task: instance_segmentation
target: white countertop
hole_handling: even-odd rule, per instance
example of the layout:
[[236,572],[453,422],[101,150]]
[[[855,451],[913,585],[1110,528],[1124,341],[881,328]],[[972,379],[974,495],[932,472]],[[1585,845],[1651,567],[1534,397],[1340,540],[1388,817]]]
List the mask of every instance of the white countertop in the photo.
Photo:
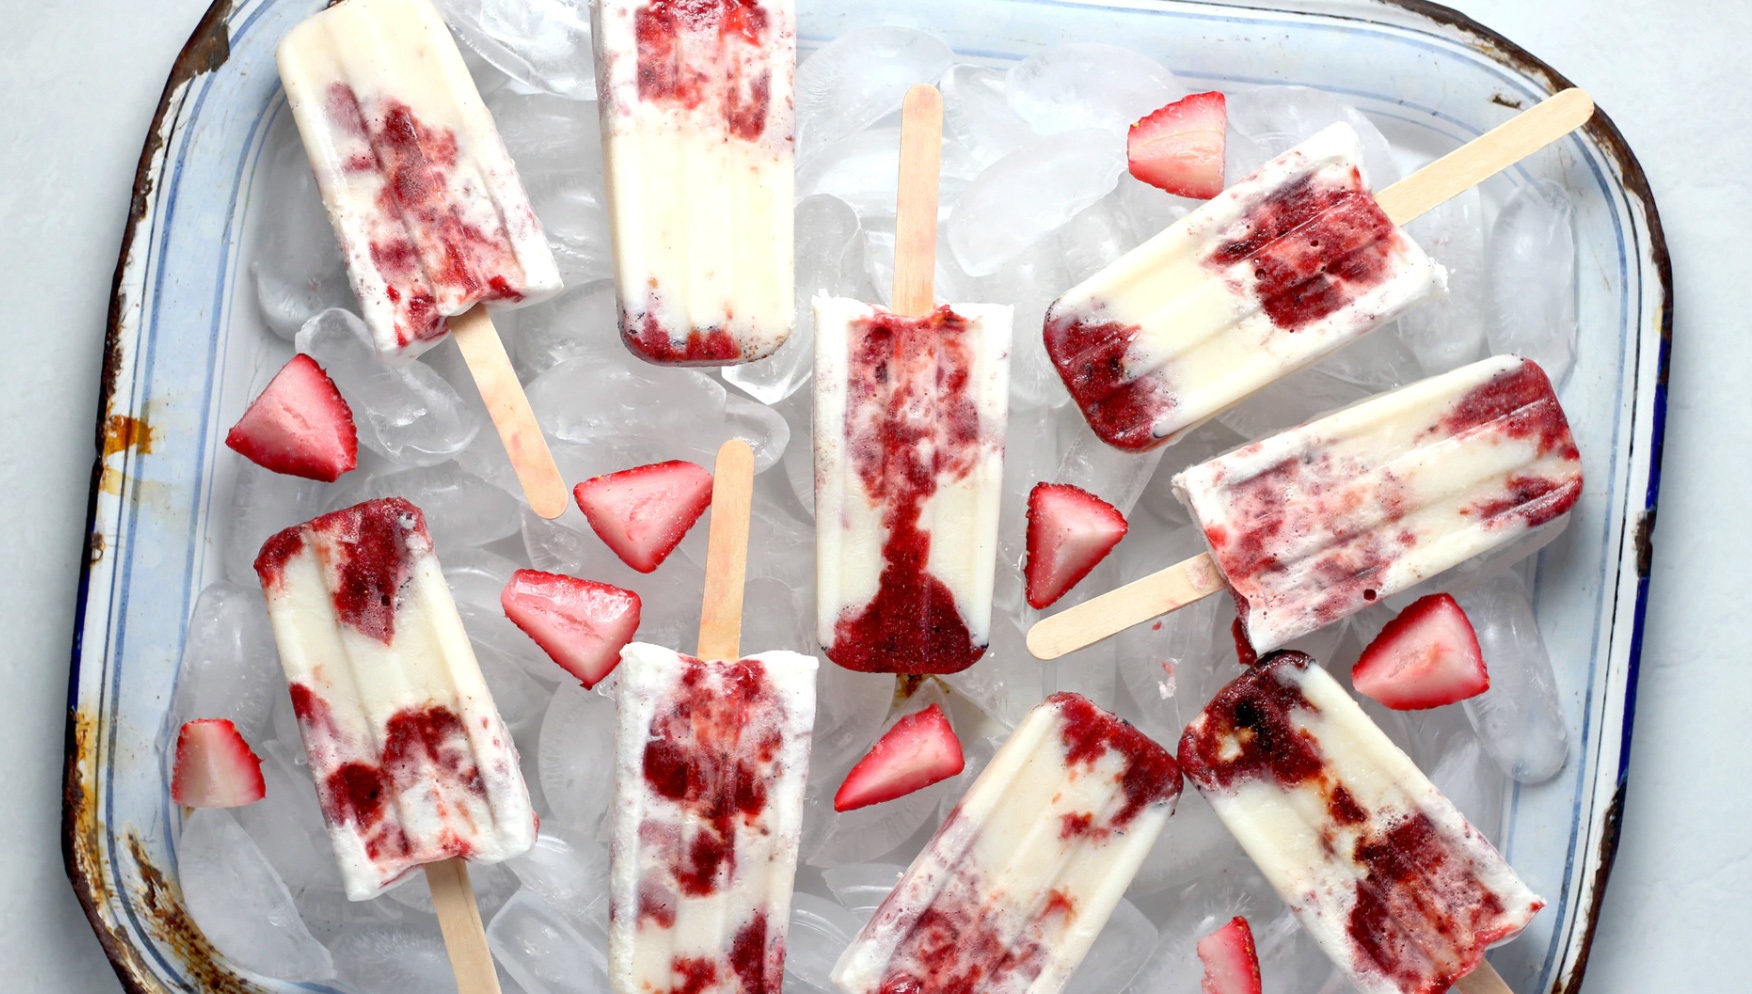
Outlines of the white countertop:
[[[1455,5],[1534,52],[1593,94],[1626,135],[1650,177],[1671,250],[1677,295],[1664,476],[1623,837],[1585,984],[1588,993],[1729,989],[1723,978],[1752,974],[1752,909],[1752,796],[1746,759],[1752,743],[1752,660],[1736,626],[1744,621],[1752,536],[1747,494],[1752,490],[1752,328],[1746,304],[1752,195],[1744,164],[1752,156],[1752,88],[1745,85],[1745,45],[1752,40],[1752,6],[1737,0],[1457,0]],[[100,351],[110,286],[137,158],[170,64],[209,0],[0,0],[0,265],[0,298],[12,303],[0,333],[11,350],[0,372],[0,507],[15,526],[0,533],[0,617],[6,624],[0,748],[17,759],[10,802],[0,808],[0,958],[13,985],[34,991],[91,992],[119,989],[63,874],[59,840],[61,758],[71,626],[91,463]],[[1729,452],[1712,476],[1702,459],[1712,444]]]

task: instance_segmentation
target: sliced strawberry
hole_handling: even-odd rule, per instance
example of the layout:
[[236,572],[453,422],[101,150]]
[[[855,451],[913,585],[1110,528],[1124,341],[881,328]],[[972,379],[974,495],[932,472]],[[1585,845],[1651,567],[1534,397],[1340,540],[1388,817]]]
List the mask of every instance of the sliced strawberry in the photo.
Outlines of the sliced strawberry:
[[894,799],[959,774],[965,766],[961,745],[948,720],[938,705],[934,704],[924,710],[901,718],[851,770],[834,798],[834,810],[843,812]]
[[1116,508],[1091,493],[1070,485],[1038,483],[1028,498],[1025,572],[1027,602],[1037,610],[1049,607],[1080,581],[1122,540],[1129,529],[1125,518]]
[[596,477],[575,486],[574,497],[596,534],[631,568],[646,573],[654,571],[677,545],[710,504],[713,478],[703,467],[684,461],[672,461],[644,466]]
[[621,650],[631,641],[640,621],[641,603],[637,594],[611,585],[542,571],[518,569],[502,591],[501,603],[507,617],[540,645],[555,662],[591,689],[618,665]]
[[1192,95],[1158,109],[1131,126],[1127,146],[1130,173],[1139,180],[1173,194],[1198,199],[1211,199],[1224,189],[1226,102],[1222,93],[1214,91]]
[[1351,672],[1355,689],[1389,707],[1400,710],[1428,709],[1467,699],[1489,689],[1489,677],[1473,626],[1458,603],[1449,594],[1437,594],[1420,598],[1391,620],[1364,650]]
[[330,378],[314,360],[300,352],[279,371],[227,435],[225,444],[250,460],[274,472],[330,482],[357,465],[357,434],[351,410]]
[[1262,984],[1260,968],[1251,930],[1245,918],[1238,916],[1197,943],[1196,952],[1204,967],[1202,994],[1262,994]]
[[184,723],[178,733],[171,794],[174,800],[184,806],[210,808],[238,807],[256,802],[265,795],[265,784],[258,758],[230,720],[203,719]]

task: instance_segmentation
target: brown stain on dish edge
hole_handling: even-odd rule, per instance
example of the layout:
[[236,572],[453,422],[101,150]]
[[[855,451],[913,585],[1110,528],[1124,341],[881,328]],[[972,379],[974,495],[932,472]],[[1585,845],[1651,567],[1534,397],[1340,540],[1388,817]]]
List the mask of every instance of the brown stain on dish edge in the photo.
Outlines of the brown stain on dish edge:
[[[106,317],[93,466],[88,497],[85,561],[73,647],[76,680],[90,566],[101,561],[108,543],[96,525],[97,500],[104,484],[103,459],[110,423],[112,409],[125,357],[121,339],[123,319],[129,303],[122,287],[154,192],[154,167],[162,147],[175,93],[192,79],[222,67],[230,55],[228,24],[233,0],[216,0],[202,17],[171,68],[139,159]],[[62,835],[64,865],[76,895],[123,988],[131,994],[160,994],[164,989],[125,925],[108,919],[116,899],[116,868],[108,864],[103,853],[104,824],[100,823],[95,796],[98,716],[70,708],[65,734]],[[211,956],[202,961],[210,968]]]
[[180,888],[152,863],[144,845],[134,833],[128,832],[127,845],[140,877],[139,902],[148,928],[158,940],[171,950],[187,971],[187,978],[197,991],[213,994],[262,994],[262,988],[246,980],[222,964],[219,953],[190,917],[183,903]]
[[146,420],[123,414],[111,414],[103,420],[100,433],[100,458],[107,458],[115,453],[133,449],[141,453],[150,453],[152,449],[152,429]]
[[1566,983],[1560,977],[1553,985],[1551,994],[1580,994],[1593,939],[1595,937],[1603,902],[1598,898],[1603,895],[1614,862],[1621,830],[1625,796],[1625,784],[1621,778],[1606,812],[1601,841],[1599,845],[1597,866],[1591,883],[1596,897],[1588,911],[1587,923],[1577,954],[1577,966]]

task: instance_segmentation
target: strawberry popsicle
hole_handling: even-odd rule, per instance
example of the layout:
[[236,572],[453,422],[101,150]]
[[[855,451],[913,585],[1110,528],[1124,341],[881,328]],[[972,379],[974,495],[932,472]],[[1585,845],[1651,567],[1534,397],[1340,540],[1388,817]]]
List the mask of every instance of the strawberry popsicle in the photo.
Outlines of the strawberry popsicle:
[[712,511],[697,658],[638,641],[622,649],[617,688],[618,713],[611,851],[608,975],[614,994],[781,994],[786,943],[815,708],[816,659],[793,652],[774,651],[745,656],[740,651],[740,628],[754,469],[753,451],[739,439],[721,446],[713,475]]
[[1168,750],[1077,694],[1058,693],[1034,709],[1023,719],[835,966],[832,979],[845,994],[1056,994],[1076,970],[1164,827],[1180,790],[1180,771]]
[[1061,297],[1047,312],[1044,343],[1070,393],[1098,437],[1122,449],[1144,450],[1173,440],[1271,382],[1311,364],[1443,289],[1446,276],[1399,227],[1585,124],[1594,113],[1587,92],[1573,88],[1559,92],[1372,197],[1363,172],[1360,140],[1349,124],[1334,124],[1289,150]]
[[1533,550],[1535,542],[1516,543],[1536,527],[1557,528],[1582,494],[1582,466],[1574,438],[1549,380],[1537,364],[1513,355],[1494,357],[1384,394],[1191,467],[1173,477],[1174,488],[1202,530],[1211,550],[1040,621],[1028,633],[1028,646],[1039,658],[1054,658],[1230,587],[1245,634],[1258,653],[1278,647],[1486,552]]
[[616,795],[612,815],[611,919],[608,956],[611,987],[618,994],[661,994],[673,991],[779,994],[784,974],[784,946],[800,833],[814,710],[815,659],[792,652],[768,652],[733,661],[706,661],[637,641],[623,649],[617,691]]
[[1269,655],[1223,690],[1188,727],[1178,747],[1183,770],[1316,941],[1362,994],[1439,994],[1481,965],[1488,946],[1515,937],[1544,905],[1482,836],[1365,714],[1329,674],[1302,653],[1280,652]]
[[1491,549],[1506,546],[1532,528],[1558,519],[1573,507],[1582,491],[1582,463],[1566,418],[1543,369],[1528,359],[1502,355],[1409,385],[1189,468],[1173,478],[1174,488],[1204,532],[1215,561],[1233,591],[1247,636],[1258,652],[1275,648]]
[[1008,390],[1011,307],[990,305],[941,306],[922,317],[909,317],[847,298],[816,299],[815,454],[818,581],[818,637],[830,660],[853,670],[945,674],[972,666],[989,643]]
[[348,895],[353,900],[369,899],[419,865],[456,857],[490,863],[518,855],[533,846],[537,826],[514,746],[491,698],[436,557],[420,509],[404,499],[390,497],[338,510],[269,538],[255,561],[321,805]]
[[428,0],[349,0],[328,7],[291,30],[281,42],[276,57],[286,94],[347,264],[350,281],[380,354],[387,361],[406,361],[438,343],[449,330],[446,320],[483,303],[505,306],[535,302],[559,290],[561,283],[555,262],[511,160],[448,29]]
[[656,364],[725,365],[759,360],[775,351],[789,336],[795,317],[793,241],[795,17],[791,0],[597,0],[591,4],[607,190],[623,339],[636,356]]
[[1322,357],[1444,288],[1445,274],[1376,204],[1363,177],[1361,140],[1349,124],[1334,124],[1284,153],[1058,299],[1047,312],[1045,331],[1046,350],[1096,435],[1112,445],[1137,451],[1170,442],[1265,385]]

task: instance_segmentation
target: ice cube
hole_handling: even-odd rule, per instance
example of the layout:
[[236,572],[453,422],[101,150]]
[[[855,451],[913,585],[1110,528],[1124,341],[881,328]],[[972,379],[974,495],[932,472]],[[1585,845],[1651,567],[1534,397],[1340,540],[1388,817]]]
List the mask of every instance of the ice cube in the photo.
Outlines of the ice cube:
[[905,94],[912,85],[935,81],[952,63],[952,53],[946,44],[931,35],[904,27],[878,26],[848,31],[806,57],[798,67],[795,83],[798,142],[803,154],[853,134],[900,108]]
[[[843,812],[833,811],[832,800],[843,778],[836,774],[812,778],[806,790],[802,852],[808,865],[826,868],[846,863],[872,861],[889,854],[933,820],[940,800],[953,785],[951,781],[943,781],[886,802]],[[928,681],[886,721],[880,734],[886,734],[900,719],[935,704],[946,707],[949,701],[937,681]]]
[[329,484],[276,473],[238,456],[221,455],[221,458],[234,458],[237,464],[231,501],[230,526],[225,548],[225,577],[243,587],[256,587],[259,582],[252,565],[264,542],[279,531],[310,519],[321,513],[339,484]]
[[1511,352],[1538,362],[1554,384],[1561,384],[1573,364],[1577,339],[1576,292],[1576,253],[1571,202],[1562,187],[1547,180],[1535,180],[1517,190],[1504,205],[1492,226],[1489,242],[1487,339],[1491,353]]
[[1141,230],[1134,223],[1132,210],[1127,204],[1127,194],[1117,188],[1113,193],[1101,199],[1072,218],[1058,233],[1059,247],[1064,256],[1068,279],[1066,288],[1089,278],[1117,260],[1158,230],[1154,225]]
[[1185,95],[1188,91],[1160,63],[1129,48],[1097,43],[1071,43],[1048,48],[1030,56],[1010,69],[1005,88],[1010,108],[1042,136],[1095,127],[1119,137],[1139,118]]
[[291,113],[283,107],[276,114],[265,139],[259,171],[251,191],[250,218],[252,260],[248,269],[260,313],[270,330],[289,342],[308,319],[327,308],[357,306],[349,287],[343,258],[316,186],[315,178]]
[[1230,184],[1257,169],[1260,165],[1334,123],[1345,122],[1357,131],[1363,144],[1365,181],[1371,190],[1380,191],[1400,178],[1400,169],[1383,134],[1359,109],[1332,94],[1302,86],[1265,86],[1226,95],[1229,142],[1233,146],[1237,134],[1251,144],[1261,157],[1257,162],[1235,163],[1245,170],[1224,178]]
[[[1143,862],[1128,892],[1140,898],[1185,884],[1202,876],[1212,868],[1245,857],[1239,844],[1204,799],[1189,787],[1181,795],[1165,830]],[[1177,748],[1179,731],[1159,739],[1169,749]]]
[[1083,128],[1038,138],[1001,159],[981,173],[961,197],[948,223],[949,243],[960,266],[973,277],[989,275],[1114,190],[1125,167],[1124,140],[1113,132]]
[[560,173],[539,173],[523,179],[534,212],[539,218],[563,280],[569,285],[611,278],[614,272],[605,190],[601,176],[586,169]]
[[503,490],[464,469],[453,461],[433,466],[373,473],[356,480],[343,479],[329,501],[329,510],[347,507],[364,501],[388,497],[403,497],[422,509],[440,561],[448,551],[483,545],[517,532],[519,521],[519,502]]
[[183,899],[191,917],[225,958],[241,967],[266,976],[295,981],[320,980],[335,976],[335,965],[326,949],[314,939],[295,908],[290,892],[255,843],[226,809],[196,809],[184,824],[178,847],[178,870]]
[[520,564],[495,553],[480,549],[460,549],[445,555],[442,561],[443,571],[464,624],[478,655],[519,665],[529,676],[550,686],[563,678],[564,674],[530,637],[509,620],[502,607],[501,594]]
[[860,917],[831,901],[806,893],[797,893],[792,896],[791,916],[785,947],[785,973],[783,989],[786,994],[833,994],[836,990],[829,975],[839,958],[855,937],[864,923]]
[[614,763],[615,705],[611,697],[585,690],[575,683],[565,683],[555,692],[542,725],[539,743],[539,779],[554,816],[555,827],[578,839],[594,839],[610,801]]
[[377,994],[451,994],[458,989],[440,931],[428,918],[425,924],[354,928],[341,933],[329,945],[339,978],[356,989]]
[[1123,515],[1130,515],[1137,501],[1153,477],[1166,449],[1161,447],[1141,453],[1121,450],[1102,442],[1085,423],[1079,423],[1077,436],[1062,458],[1053,478],[1054,482],[1077,487],[1095,495],[1113,506]]
[[575,100],[544,94],[532,94],[519,87],[506,87],[487,97],[485,102],[522,178],[546,174],[581,172],[599,178],[603,173],[599,106],[594,100]]
[[1447,293],[1406,312],[1397,322],[1398,335],[1418,360],[1426,376],[1445,372],[1483,357],[1485,346],[1485,274],[1482,203],[1476,186],[1434,208],[1408,224],[1405,229],[1447,273]]
[[613,281],[605,279],[569,287],[556,297],[517,311],[516,361],[520,375],[530,380],[566,360],[619,361],[625,352],[618,330],[618,305]]
[[1010,108],[1006,94],[1007,71],[998,69],[958,63],[945,72],[939,84],[943,96],[945,133],[964,149],[978,167],[982,169],[1035,137],[1029,125]]
[[[234,811],[237,819],[272,865],[301,908],[330,894],[344,898],[342,883],[308,767],[295,762],[304,758],[303,747],[294,729],[291,741],[273,740],[258,745],[266,791],[261,801]],[[311,928],[318,928],[318,922],[311,920]]]
[[1072,284],[1059,247],[1053,239],[1043,239],[1007,263],[997,271],[976,281],[974,292],[978,299],[1008,303],[1014,308],[1010,372],[1011,393],[1024,405],[1058,406],[1069,400],[1056,369],[1046,353],[1042,333],[1046,308]]
[[1176,892],[1165,905],[1169,910],[1157,918],[1160,937],[1131,989],[1152,994],[1199,994],[1203,972],[1195,950],[1197,942],[1237,916],[1247,917],[1251,923],[1261,923],[1278,914],[1284,905],[1250,861],[1241,858],[1210,870]]
[[585,0],[437,0],[447,22],[462,41],[493,65],[526,87],[579,100],[593,100],[596,94],[589,11]]
[[1129,901],[1121,898],[1081,963],[1065,985],[1065,994],[1107,994],[1125,990],[1143,966],[1158,938],[1157,930],[1143,913]]
[[847,203],[830,195],[803,196],[795,211],[796,300],[795,325],[790,336],[772,356],[754,363],[724,367],[722,377],[762,403],[775,404],[796,392],[812,375],[814,332],[812,298],[821,292],[833,296],[855,295],[861,287],[862,241],[857,213]]
[[544,825],[533,847],[524,854],[506,861],[504,865],[518,877],[525,891],[535,894],[554,907],[581,913],[593,903],[606,902],[609,871],[609,853],[605,847],[581,837],[574,840],[553,827]]
[[1378,392],[1393,389],[1423,378],[1423,372],[1418,359],[1407,346],[1394,326],[1385,326],[1342,348],[1317,364],[1315,368],[1337,379]]
[[1216,420],[1245,438],[1256,439],[1303,423],[1369,396],[1369,389],[1338,378],[1318,367],[1309,367],[1273,382],[1234,406],[1218,414]]
[[471,443],[482,425],[473,411],[441,375],[421,362],[391,366],[378,359],[368,328],[360,318],[345,310],[329,309],[311,318],[296,335],[297,349],[313,358],[331,377],[352,411],[361,444],[403,466],[428,466],[448,460]]
[[[518,888],[518,879],[501,864],[471,864],[468,868],[470,883],[483,918],[490,918],[494,912],[505,903]],[[435,903],[423,873],[412,873],[392,885],[384,892],[383,897],[407,909],[435,915]]]
[[1030,710],[1047,696],[1042,676],[1043,664],[1026,649],[1023,633],[1013,618],[1005,613],[993,611],[991,645],[974,665],[957,673],[942,675],[943,682],[957,693],[966,697],[987,716],[1005,728],[1013,728]]
[[183,722],[205,718],[230,719],[247,741],[260,743],[269,733],[273,703],[285,693],[275,642],[260,590],[220,581],[207,587],[198,596],[185,632],[181,661],[177,672],[175,692],[166,727],[167,756],[173,749],[176,735]]
[[782,460],[784,473],[794,495],[804,512],[812,519],[814,515],[814,488],[813,445],[803,441],[812,439],[812,397],[807,394],[797,394],[779,405],[779,410],[791,427],[793,436],[799,440],[797,444],[789,445]]
[[853,863],[827,869],[822,874],[827,885],[840,905],[864,922],[870,918],[899,882],[906,869],[904,865],[892,863]]
[[513,896],[492,919],[487,929],[487,939],[497,961],[530,994],[609,994],[605,950],[575,929],[559,908],[527,888]]
[[1457,596],[1477,634],[1492,685],[1484,693],[1466,700],[1463,705],[1487,752],[1506,774],[1523,783],[1542,783],[1564,768],[1568,752],[1568,735],[1563,716],[1555,674],[1524,582],[1516,571],[1508,570]]
[[[895,215],[897,204],[900,128],[887,127],[865,130],[810,151],[798,164],[796,191],[800,199],[825,194],[843,200],[862,216]],[[945,139],[941,146],[939,198],[941,204],[954,204],[981,166],[953,140]]]
[[812,741],[811,778],[840,778],[876,741],[892,703],[895,680],[891,675],[850,671],[837,665],[825,664],[818,672],[817,710]]

